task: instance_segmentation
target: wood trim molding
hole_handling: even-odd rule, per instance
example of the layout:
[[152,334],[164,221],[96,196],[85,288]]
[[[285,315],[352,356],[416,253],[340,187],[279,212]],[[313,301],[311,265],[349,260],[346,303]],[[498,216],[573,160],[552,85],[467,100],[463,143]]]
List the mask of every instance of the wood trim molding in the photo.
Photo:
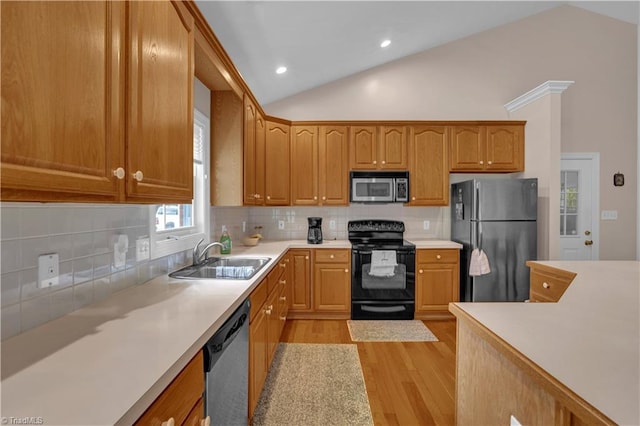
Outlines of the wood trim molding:
[[511,113],[548,94],[559,94],[561,93],[574,83],[574,81],[550,81],[552,80],[546,82],[505,104],[504,107],[507,111]]
[[462,321],[481,338],[488,343],[507,359],[520,369],[565,407],[582,419],[586,420],[590,424],[616,425],[613,421],[594,407],[531,360],[525,356],[507,342],[498,336],[456,304],[450,302],[449,311],[455,315],[457,321]]

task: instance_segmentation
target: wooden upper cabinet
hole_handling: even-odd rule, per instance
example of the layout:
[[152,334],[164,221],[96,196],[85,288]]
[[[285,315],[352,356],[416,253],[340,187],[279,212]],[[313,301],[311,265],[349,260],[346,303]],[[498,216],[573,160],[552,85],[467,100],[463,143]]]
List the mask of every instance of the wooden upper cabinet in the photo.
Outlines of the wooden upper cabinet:
[[351,126],[349,134],[350,144],[350,151],[349,153],[351,169],[355,170],[362,169],[377,169],[377,157],[378,153],[377,140],[377,128],[374,126]]
[[125,3],[111,1],[91,2],[2,2],[1,6],[1,158],[0,177],[3,200],[51,201],[72,200],[117,201],[123,194],[124,184],[112,174],[119,167],[124,168],[124,135],[122,126],[124,109],[123,89],[124,67],[118,55],[123,48],[125,29]]
[[409,168],[410,178],[410,206],[444,206],[449,204],[449,181],[448,158],[448,128],[444,126],[412,126],[410,130],[409,148],[410,156]]
[[455,126],[450,129],[451,134],[450,139],[450,156],[451,160],[450,171],[480,171],[484,169],[484,154],[486,133],[486,129],[481,126]]
[[291,185],[292,201],[293,205],[319,205],[318,180],[318,128],[315,126],[292,126],[291,131]]
[[403,126],[392,127],[390,126],[380,126],[378,164],[378,168],[383,169],[398,169],[402,170],[408,168],[407,153],[407,127]]
[[407,128],[404,126],[352,126],[350,129],[350,168],[353,170],[368,170],[381,169],[404,170],[408,168],[407,141]]
[[257,192],[256,189],[256,114],[256,107],[246,94],[244,98],[243,123],[243,144],[244,148],[243,159],[244,180],[243,201],[243,205],[251,205],[255,204]]
[[266,120],[265,154],[265,205],[290,205],[290,126],[282,123]]
[[320,126],[319,131],[319,177],[320,205],[326,205],[345,206],[349,204],[349,159],[348,161],[349,137],[348,128],[345,126]]
[[499,126],[488,126],[486,138],[486,169],[493,171],[524,171],[524,143],[523,126],[513,125],[514,126],[503,125]]
[[524,125],[511,125],[489,124],[481,126],[452,126],[450,141],[450,172],[513,172],[524,171]]
[[34,201],[76,201],[191,202],[193,189],[193,98],[194,50],[193,18],[180,2],[159,1],[149,2],[1,2],[2,50],[2,199]]
[[128,79],[129,94],[128,101],[127,172],[135,178],[127,180],[127,197],[147,201],[167,200],[173,202],[191,202],[193,195],[193,95],[194,73],[194,27],[193,18],[182,3],[165,1],[127,3],[130,13],[129,19],[130,51]]

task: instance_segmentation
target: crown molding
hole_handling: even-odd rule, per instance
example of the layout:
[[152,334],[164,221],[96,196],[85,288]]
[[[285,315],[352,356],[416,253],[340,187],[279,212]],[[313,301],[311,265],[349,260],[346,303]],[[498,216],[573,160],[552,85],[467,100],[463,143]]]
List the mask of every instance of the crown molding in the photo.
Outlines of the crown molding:
[[556,94],[561,93],[574,83],[574,81],[547,81],[526,93],[516,98],[504,105],[504,108],[510,113],[517,110],[530,103],[548,94]]

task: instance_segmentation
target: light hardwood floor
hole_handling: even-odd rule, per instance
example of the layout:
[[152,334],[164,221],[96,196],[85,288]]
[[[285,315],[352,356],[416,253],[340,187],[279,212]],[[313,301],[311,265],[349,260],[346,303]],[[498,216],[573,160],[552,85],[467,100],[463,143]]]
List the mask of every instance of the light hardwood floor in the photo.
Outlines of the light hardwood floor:
[[[424,321],[425,325],[437,336],[439,342],[356,342],[358,349],[368,395],[375,425],[455,425],[455,369],[456,323],[454,319],[446,321]],[[289,320],[286,324],[281,341],[295,343],[352,343],[347,326],[346,320]]]

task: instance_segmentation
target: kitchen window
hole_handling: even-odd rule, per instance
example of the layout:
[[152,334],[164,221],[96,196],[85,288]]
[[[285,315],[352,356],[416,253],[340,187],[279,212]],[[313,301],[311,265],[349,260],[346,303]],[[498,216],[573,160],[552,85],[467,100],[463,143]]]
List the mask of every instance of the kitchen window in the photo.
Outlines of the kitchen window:
[[194,113],[194,162],[193,166],[194,178],[194,198],[191,204],[165,204],[150,206],[149,211],[150,221],[151,258],[157,258],[192,248],[201,238],[205,238],[209,233],[209,182],[209,145],[210,119],[196,109]]

